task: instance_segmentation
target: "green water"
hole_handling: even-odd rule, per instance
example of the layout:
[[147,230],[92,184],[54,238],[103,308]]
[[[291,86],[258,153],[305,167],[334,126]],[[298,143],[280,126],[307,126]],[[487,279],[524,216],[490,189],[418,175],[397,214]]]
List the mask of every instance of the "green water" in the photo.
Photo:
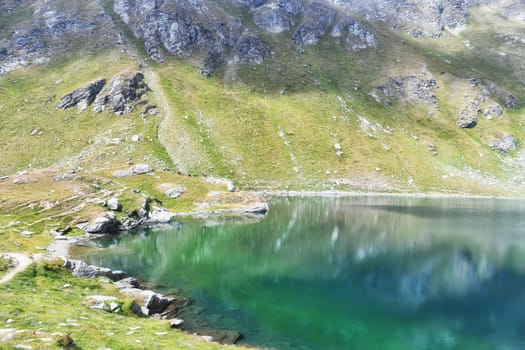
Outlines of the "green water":
[[202,315],[214,326],[242,331],[245,343],[280,349],[390,349],[394,350],[429,349],[525,349],[525,201],[511,200],[351,197],[333,198],[286,198],[272,201],[270,214],[260,222],[196,221],[184,221],[173,226],[147,230],[98,243],[102,248],[81,257],[91,263],[124,270],[159,286],[165,291],[176,289],[193,298],[206,309]]

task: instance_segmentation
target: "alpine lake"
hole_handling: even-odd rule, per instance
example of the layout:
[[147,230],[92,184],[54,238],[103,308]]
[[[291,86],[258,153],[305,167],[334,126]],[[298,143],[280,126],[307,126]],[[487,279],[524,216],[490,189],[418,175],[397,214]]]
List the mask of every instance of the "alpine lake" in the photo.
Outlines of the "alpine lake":
[[262,348],[289,349],[387,349],[396,350],[443,349],[504,350],[525,349],[525,201],[516,199],[448,198],[387,196],[335,196],[331,197],[281,197],[270,200],[270,214],[260,220],[232,218],[183,219],[171,225],[143,229],[133,234],[120,235],[93,242],[93,247],[76,249],[75,255],[88,263],[126,271],[165,294],[176,292],[192,298],[200,308],[199,314],[211,327],[240,331],[244,337],[240,342]]

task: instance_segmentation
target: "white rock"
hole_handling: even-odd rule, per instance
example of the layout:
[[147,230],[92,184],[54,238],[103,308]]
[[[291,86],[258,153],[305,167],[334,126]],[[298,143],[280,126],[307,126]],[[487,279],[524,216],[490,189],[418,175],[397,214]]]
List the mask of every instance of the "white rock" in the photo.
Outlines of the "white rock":
[[166,192],[165,190],[165,195],[169,197],[170,198],[175,199],[181,196],[185,191],[186,190],[182,187],[176,187],[169,189]]
[[120,203],[118,198],[114,197],[114,198],[109,199],[106,204],[109,209],[115,211],[119,211],[122,209],[122,205]]
[[153,168],[150,166],[146,164],[137,164],[131,169],[133,174],[137,174],[137,175],[149,173],[153,171]]
[[171,328],[179,328],[184,324],[184,320],[176,318],[172,320],[171,320],[170,324]]
[[159,224],[167,223],[171,222],[171,221],[174,216],[174,214],[170,212],[165,209],[158,209],[158,208],[153,210],[149,213],[149,217],[147,221],[150,223]]

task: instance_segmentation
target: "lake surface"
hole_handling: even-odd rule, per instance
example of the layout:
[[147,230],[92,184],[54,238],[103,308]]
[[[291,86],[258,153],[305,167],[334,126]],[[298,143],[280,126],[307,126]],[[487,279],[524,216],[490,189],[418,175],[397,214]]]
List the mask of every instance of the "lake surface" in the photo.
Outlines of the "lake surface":
[[525,349],[525,200],[384,197],[337,197],[333,198],[285,198],[272,201],[270,214],[260,222],[203,221],[189,220],[167,227],[146,230],[97,243],[106,249],[86,250],[81,258],[90,263],[122,270],[162,287],[163,291],[180,290],[206,309],[201,315],[214,327],[238,330],[245,336],[244,342],[277,349],[368,349],[372,350],[451,349]]

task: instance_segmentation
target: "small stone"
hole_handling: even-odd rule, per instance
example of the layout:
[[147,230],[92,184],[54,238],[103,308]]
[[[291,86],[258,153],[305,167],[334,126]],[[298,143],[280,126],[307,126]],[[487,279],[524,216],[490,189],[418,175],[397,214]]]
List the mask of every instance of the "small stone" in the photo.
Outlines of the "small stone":
[[25,230],[20,233],[20,234],[25,237],[31,237],[33,236],[33,232]]
[[133,173],[131,169],[127,169],[129,170],[121,170],[117,171],[112,174],[114,177],[121,178],[128,177],[133,175]]
[[10,324],[16,322],[12,319],[7,319],[6,322],[6,324]]
[[146,164],[137,164],[131,169],[133,174],[135,174],[137,175],[149,173],[154,171],[152,167]]
[[20,178],[15,178],[12,182],[13,184],[18,185],[26,184],[32,181],[28,178],[24,177],[18,177]]
[[141,140],[141,136],[139,135],[133,135],[131,138],[132,142],[139,142]]
[[155,334],[158,336],[166,335],[169,333],[165,332],[156,332]]
[[165,191],[165,195],[169,197],[170,198],[175,199],[181,196],[185,191],[186,190],[182,187],[174,187],[176,188],[167,189],[169,190]]
[[170,326],[172,328],[179,328],[184,324],[184,320],[176,318],[172,320],[171,319]]
[[121,312],[120,305],[117,303],[115,303],[113,302],[109,304],[109,308],[112,313],[117,313]]
[[214,340],[215,339],[211,336],[207,336],[205,335],[200,337],[202,338],[202,339],[208,342],[213,342]]

